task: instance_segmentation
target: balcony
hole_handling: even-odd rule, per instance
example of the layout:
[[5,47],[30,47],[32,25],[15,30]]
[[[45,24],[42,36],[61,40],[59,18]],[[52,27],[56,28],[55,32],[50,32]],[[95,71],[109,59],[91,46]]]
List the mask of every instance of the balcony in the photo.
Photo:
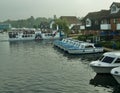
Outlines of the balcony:
[[120,23],[118,24],[117,25],[117,30],[120,30]]
[[81,27],[80,25],[80,30],[85,30],[85,26],[83,24]]
[[101,24],[100,26],[101,30],[111,30],[111,24]]

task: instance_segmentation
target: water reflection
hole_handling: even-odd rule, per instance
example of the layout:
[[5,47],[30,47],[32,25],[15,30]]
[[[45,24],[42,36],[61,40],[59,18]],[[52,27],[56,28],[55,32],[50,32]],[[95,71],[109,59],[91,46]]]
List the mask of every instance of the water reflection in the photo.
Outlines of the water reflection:
[[33,44],[31,45],[38,44],[42,44],[40,45],[48,44],[52,44],[54,40],[41,40],[37,41],[33,40],[26,40],[24,41],[10,41],[9,44],[11,45],[20,44],[24,44],[22,45],[27,44],[25,45],[29,44]]
[[120,85],[117,85],[115,88],[114,86],[113,93],[120,93]]
[[[0,51],[0,77],[0,89],[1,93],[109,93],[109,90],[113,91],[113,89],[109,88],[100,87],[94,88],[95,84],[91,81],[93,83],[89,84],[89,80],[92,79],[90,78],[96,74],[94,73],[93,73],[91,68],[89,67],[89,63],[94,60],[98,59],[98,57],[102,54],[96,54],[76,55],[71,55],[61,50],[54,48],[53,49],[52,41],[43,40],[41,41],[33,41],[7,42],[2,42],[0,47],[2,47],[0,49],[5,48],[6,52],[6,54],[4,50],[2,54]],[[114,93],[115,93],[120,90],[114,88]]]
[[113,88],[113,92],[111,93],[120,93],[120,86],[111,74],[96,74],[94,78],[89,81],[91,82],[88,82],[92,85],[96,86],[100,86],[108,88]]
[[89,61],[89,62],[92,61],[96,60],[104,53],[91,54],[70,54],[54,46],[53,48],[58,52],[61,52],[59,53],[64,54],[62,55],[68,58],[68,60],[79,58],[82,60]]
[[94,78],[90,80],[90,84],[97,86],[110,87],[112,87],[119,84],[117,82],[111,74],[96,74]]

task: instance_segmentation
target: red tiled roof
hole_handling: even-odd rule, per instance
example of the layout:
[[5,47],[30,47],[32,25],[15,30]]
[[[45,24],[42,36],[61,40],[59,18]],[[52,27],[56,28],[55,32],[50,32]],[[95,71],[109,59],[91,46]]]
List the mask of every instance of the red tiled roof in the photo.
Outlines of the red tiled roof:
[[107,17],[110,13],[110,11],[108,10],[100,10],[102,11],[95,12],[91,12],[87,14],[84,18],[84,19],[88,18],[92,20],[100,20],[105,17]]
[[60,19],[65,20],[70,24],[78,24],[79,22],[79,21],[76,16],[61,16]]

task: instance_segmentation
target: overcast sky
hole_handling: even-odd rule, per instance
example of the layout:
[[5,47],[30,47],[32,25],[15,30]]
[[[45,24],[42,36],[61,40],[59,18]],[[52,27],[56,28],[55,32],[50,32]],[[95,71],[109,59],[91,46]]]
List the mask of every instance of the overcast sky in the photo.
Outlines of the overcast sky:
[[0,0],[0,21],[4,21],[8,19],[14,20],[21,19],[29,18],[30,16],[39,17],[47,17],[47,18],[51,17],[52,19],[53,15],[56,15],[57,17],[64,16],[74,16],[81,17],[85,16],[88,12],[100,11],[102,9],[109,9],[110,5],[114,2],[120,2],[120,0]]

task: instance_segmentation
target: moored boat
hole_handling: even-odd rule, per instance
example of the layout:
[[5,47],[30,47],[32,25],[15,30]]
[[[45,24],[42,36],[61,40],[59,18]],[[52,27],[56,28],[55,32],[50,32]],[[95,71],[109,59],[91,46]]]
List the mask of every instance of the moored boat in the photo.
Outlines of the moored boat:
[[[120,67],[116,67],[117,68],[113,68],[111,71],[111,73],[118,83],[120,84]],[[119,61],[120,63],[120,58]]]
[[79,46],[80,47],[72,47],[67,49],[67,52],[71,54],[83,54],[94,53],[98,53],[103,52],[103,48],[101,47],[95,47],[95,45],[93,43],[81,42]]
[[35,33],[35,29],[13,29],[12,31],[8,32],[9,40],[10,41],[24,40],[34,40],[36,36]]
[[90,63],[90,67],[97,73],[110,73],[111,70],[116,67],[120,66],[120,52],[118,51],[119,52],[113,51],[115,52],[107,52],[102,55],[98,60],[94,61],[93,61]]
[[58,40],[54,42],[54,46],[56,46],[63,50],[68,52],[70,54],[83,54],[92,53],[96,53],[103,52],[103,47],[97,47],[92,43],[85,42],[77,40],[70,38],[66,38],[62,40],[60,40],[62,41]]
[[19,28],[21,29],[15,29],[9,32],[8,31],[9,41],[27,40],[35,40],[48,39],[59,39],[60,37],[60,33],[57,31],[48,32],[44,33],[42,31],[33,29],[23,28],[25,29]]
[[63,38],[62,40],[58,40],[54,41],[53,45],[54,43],[54,46],[60,47],[58,48],[63,49],[63,46],[69,43],[69,41],[73,38]]

